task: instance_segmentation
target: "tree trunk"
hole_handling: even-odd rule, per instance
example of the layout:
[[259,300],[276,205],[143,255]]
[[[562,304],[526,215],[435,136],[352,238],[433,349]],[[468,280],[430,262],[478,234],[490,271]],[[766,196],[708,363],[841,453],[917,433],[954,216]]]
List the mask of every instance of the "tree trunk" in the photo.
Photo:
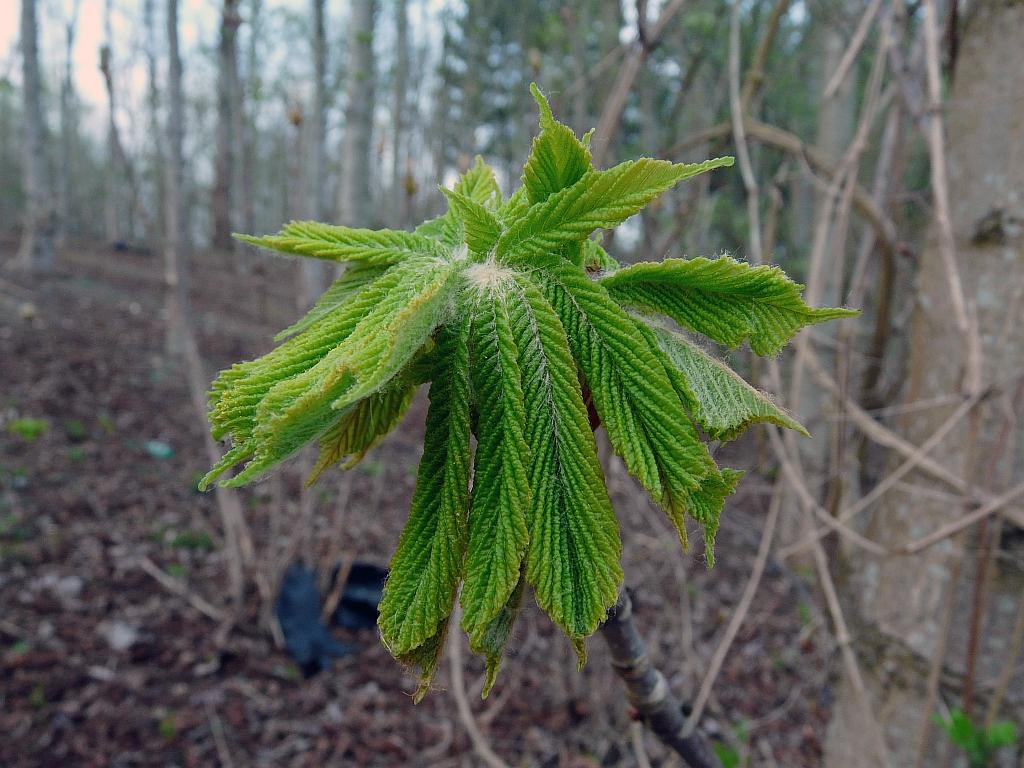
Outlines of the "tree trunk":
[[371,218],[370,156],[374,102],[374,64],[373,43],[376,0],[352,0],[350,11],[347,48],[348,58],[347,77],[348,81],[345,134],[342,149],[342,171],[339,201],[339,216],[342,224],[369,227],[375,223]]
[[120,170],[119,140],[116,119],[117,108],[116,99],[116,91],[113,77],[112,20],[112,0],[106,0],[104,7],[104,41],[100,51],[100,70],[103,75],[108,97],[105,208],[105,218],[106,240],[112,245],[125,239],[121,226],[121,204],[123,197],[123,180]]
[[[987,568],[977,562],[991,542],[977,527],[913,555],[878,558],[856,551],[859,575],[846,586],[849,603],[861,616],[856,635],[876,718],[883,725],[895,766],[936,765],[948,742],[931,720],[938,712],[934,684],[942,683],[941,700],[995,716],[992,684],[1008,666],[1006,642],[1022,599],[1024,576],[1011,558],[992,558],[987,602],[974,590]],[[1001,0],[978,0],[967,23],[947,110],[951,222],[964,297],[975,308],[980,336],[983,385],[997,385],[1019,371],[1024,355],[1024,328],[1019,321],[1024,280],[1024,151],[1024,53],[1019,32],[1024,28],[1024,3]],[[937,230],[921,254],[904,402],[911,403],[962,392],[968,363],[963,337],[956,320]],[[1021,456],[1020,379],[1013,379],[1004,393],[980,408],[976,440],[971,439],[971,415],[929,455],[976,490],[998,495],[1024,475]],[[963,506],[922,495],[891,492],[869,521],[868,535],[894,549],[964,515]],[[864,730],[850,685],[844,680],[827,741],[827,765],[847,768],[875,766],[863,745]],[[960,402],[906,416],[900,428],[907,439],[919,445],[947,418]],[[1018,665],[1002,705],[1001,717],[1018,723],[1024,721],[1024,675]],[[930,487],[935,483],[924,476],[910,477],[908,482]],[[977,623],[972,618],[979,603],[992,609],[979,611]],[[943,673],[928,682],[933,668]],[[968,694],[973,680],[977,696]]]
[[73,72],[72,56],[79,6],[78,0],[74,1],[70,18],[65,21],[65,48],[64,71],[61,85],[60,100],[60,119],[61,135],[60,156],[61,160],[58,178],[59,223],[60,237],[62,242],[73,228],[72,215],[74,194],[72,187],[73,138],[75,130]]
[[[798,389],[791,389],[791,406],[796,409],[798,418],[817,439],[798,443],[801,459],[810,477],[820,478],[828,475],[830,450],[837,433],[834,421],[825,416],[827,399],[820,389],[802,384]],[[817,120],[816,145],[831,166],[836,167],[847,150],[852,139],[855,117],[855,77],[850,75],[831,98],[821,100]],[[809,178],[801,173],[793,207],[795,243],[803,250],[802,256],[810,256],[817,226],[830,227],[829,239],[834,237],[835,205],[827,223],[821,220],[823,206],[831,204]],[[809,85],[813,99],[820,100],[828,79],[838,67],[847,45],[834,20],[824,16],[812,21],[811,42],[817,64]],[[845,257],[844,253],[828,245],[821,265],[820,279],[811,274],[804,276],[808,285],[806,299],[813,306],[842,306],[839,277]],[[792,490],[788,489],[783,503],[779,529],[779,541],[782,546],[797,542],[807,534],[805,515]],[[817,333],[834,340],[837,330],[832,323],[816,328]],[[832,350],[819,350],[829,370],[834,367]],[[837,499],[828,496],[824,502],[830,509]],[[810,562],[809,555],[804,555],[804,565]]]
[[239,83],[237,60],[237,31],[241,21],[238,11],[239,0],[224,0],[218,50],[219,72],[218,87],[215,179],[211,204],[212,224],[211,244],[213,248],[224,251],[232,250],[232,235],[233,230],[237,142],[240,138],[238,131]]
[[[296,127],[296,146],[300,164],[304,156],[307,160],[302,170],[305,190],[302,216],[322,221],[326,210],[325,164],[326,160],[326,60],[327,54],[325,24],[325,0],[312,0],[313,33],[312,38],[312,54],[314,65],[314,79],[312,119],[308,127],[309,153],[302,152],[302,133],[304,127],[301,121]],[[324,289],[327,278],[327,265],[317,259],[301,259],[299,266],[299,294],[297,303],[300,311],[305,311],[314,303]]]
[[394,101],[392,125],[393,130],[392,143],[392,178],[391,182],[392,202],[392,218],[395,228],[403,228],[409,224],[409,195],[405,181],[407,172],[406,163],[406,113],[408,109],[407,91],[408,87],[409,51],[407,4],[406,0],[395,0],[396,28],[394,82]]
[[21,39],[23,68],[24,145],[23,149],[25,194],[26,198],[24,226],[19,253],[19,262],[28,270],[49,271],[53,265],[56,224],[44,147],[45,127],[42,106],[41,82],[39,68],[37,6],[36,0],[22,0],[21,27]]
[[261,0],[251,0],[249,24],[249,42],[247,58],[247,69],[246,96],[248,116],[243,122],[240,221],[245,232],[252,233],[256,231],[256,206],[255,197],[257,150],[257,128],[255,120],[257,109],[257,100],[260,93],[259,60],[258,45],[261,26],[260,17],[262,6]]
[[182,89],[182,64],[179,51],[178,30],[178,0],[167,0],[168,70],[168,90],[166,197],[164,252],[166,295],[166,346],[168,353],[179,355],[184,351],[185,324],[188,316],[188,228],[184,202],[184,166],[183,151],[184,129],[184,109]]
[[[154,17],[154,0],[145,0],[143,12],[146,32],[147,104],[150,136],[157,137],[161,134],[159,118],[160,99],[159,95],[156,39],[157,35]],[[152,141],[148,154],[149,182],[153,191],[153,206],[154,212],[151,218],[151,226],[148,235],[149,245],[155,252],[159,252],[164,230],[164,213],[166,209],[166,187],[164,183],[164,159],[162,155],[162,142]]]

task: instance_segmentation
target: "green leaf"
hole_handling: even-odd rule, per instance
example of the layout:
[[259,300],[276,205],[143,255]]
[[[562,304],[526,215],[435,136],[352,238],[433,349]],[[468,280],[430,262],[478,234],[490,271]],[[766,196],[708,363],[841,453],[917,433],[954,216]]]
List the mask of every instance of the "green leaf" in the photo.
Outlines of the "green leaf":
[[491,211],[497,210],[501,202],[501,193],[492,169],[479,155],[474,158],[474,165],[461,176],[454,189],[455,192],[476,202]]
[[[501,203],[501,194],[492,169],[477,155],[473,166],[464,173],[454,187],[454,192],[479,204],[488,210],[497,211]],[[443,216],[426,222],[416,228],[415,234],[429,237],[450,248],[455,248],[465,241],[462,222],[450,208]]]
[[1004,747],[1011,746],[1016,743],[1016,726],[1011,721],[999,721],[994,723],[986,729],[986,740],[991,749],[996,750]]
[[455,274],[459,271],[456,265],[438,259],[429,264],[408,261],[396,270],[397,278],[392,288],[376,302],[346,337],[311,367],[291,377],[277,382],[256,405],[253,441],[258,447],[246,468],[224,485],[237,486],[257,477],[293,454],[305,444],[323,434],[346,409],[382,388],[406,365],[427,341],[447,309]]
[[[741,471],[730,469],[713,469],[704,479],[699,490],[688,495],[687,508],[691,515],[702,527],[705,549],[705,556],[709,569],[715,565],[714,545],[721,512],[725,499],[734,493],[736,486],[745,473]],[[680,520],[676,526],[682,525]]]
[[607,253],[607,252],[596,240],[588,239],[583,242],[583,267],[590,274],[610,274],[616,272],[620,267],[619,263]]
[[532,497],[528,516],[529,532],[526,577],[535,590],[538,603],[571,638],[584,638],[593,633],[616,598],[624,576],[619,563],[621,552],[618,524],[604,483],[596,446],[567,337],[558,316],[535,286],[523,277],[517,281],[513,324],[522,375],[528,419],[526,437],[532,455],[529,474]]
[[530,201],[525,187],[520,187],[498,208],[498,216],[507,227],[524,216],[530,207]]
[[416,387],[403,381],[373,394],[358,403],[344,414],[320,439],[320,454],[306,482],[307,486],[312,485],[325,469],[344,460],[343,469],[350,469],[361,461],[367,453],[398,425],[411,403]]
[[676,389],[695,421],[713,439],[732,440],[752,424],[769,422],[809,436],[805,428],[772,402],[768,395],[754,388],[722,362],[714,358],[682,335],[659,327],[652,327],[659,346],[668,359],[667,369]]
[[530,494],[528,479],[529,454],[524,435],[526,418],[517,350],[509,316],[509,294],[504,281],[479,285],[469,308],[473,316],[470,366],[476,417],[475,431],[477,442],[469,521],[469,546],[461,601],[464,611],[462,624],[468,633],[473,651],[490,653],[484,642],[489,624],[507,603],[517,584],[528,537],[526,518]]
[[495,244],[501,232],[501,226],[493,211],[486,208],[480,203],[460,193],[442,188],[441,190],[446,196],[457,218],[462,222],[465,242],[471,251],[482,254],[487,254]]
[[439,375],[431,383],[423,453],[419,468],[409,518],[391,562],[389,575],[381,602],[378,622],[384,643],[395,656],[421,667],[421,690],[427,684],[435,671],[459,582],[462,576],[467,537],[470,465],[470,386],[468,317],[461,322],[447,327],[439,334],[437,354]]
[[369,265],[388,266],[413,256],[440,256],[444,253],[433,240],[424,236],[402,231],[357,229],[308,221],[293,221],[283,227],[279,234],[259,237],[236,235],[238,239],[256,246],[285,253],[342,262],[357,262]]
[[350,264],[344,271],[342,275],[329,286],[303,318],[274,336],[275,342],[280,342],[305,330],[339,308],[385,272],[389,267],[358,264]]
[[552,260],[545,269],[531,273],[563,322],[573,354],[591,392],[593,403],[615,451],[623,458],[628,469],[656,499],[674,523],[681,541],[686,546],[685,511],[697,518],[695,494],[702,490],[702,480],[716,469],[713,461],[688,418],[657,352],[653,335],[637,334],[638,326],[608,295],[604,289],[571,264]]
[[238,364],[220,374],[213,384],[210,395],[210,418],[212,434],[216,440],[229,435],[235,445],[201,481],[200,488],[204,489],[221,474],[240,462],[254,455],[257,447],[255,434],[258,406],[275,385],[309,370],[352,334],[361,321],[404,279],[412,264],[407,263],[390,269],[376,281],[359,290],[355,296],[261,358]]
[[801,298],[802,286],[789,279],[777,266],[754,266],[723,256],[718,258],[669,259],[656,263],[640,263],[624,268],[600,280],[616,301],[649,312],[666,315],[681,325],[733,348],[748,338],[755,354],[772,355],[777,354],[793,335],[804,326],[859,314],[856,310],[836,308],[812,309]]
[[531,84],[530,88],[540,110],[540,132],[533,140],[531,153],[523,170],[523,182],[530,204],[543,203],[550,195],[573,185],[591,169],[591,154],[569,127],[556,121],[546,99],[536,84]]
[[556,251],[565,243],[585,240],[597,228],[613,228],[638,212],[652,200],[684,179],[706,171],[733,164],[732,158],[720,158],[697,164],[678,164],[646,158],[624,162],[608,170],[588,172],[573,185],[553,194],[531,207],[521,219],[510,226],[498,241],[497,252],[498,259],[510,263],[521,263]]
[[524,579],[521,575],[508,599],[495,616],[478,635],[472,644],[473,650],[485,657],[485,667],[486,677],[480,698],[486,699],[495,682],[502,658],[513,627],[521,606],[525,583]]
[[445,616],[434,633],[419,646],[404,654],[396,655],[396,659],[405,667],[419,667],[417,687],[412,696],[413,704],[419,704],[427,694],[443,653],[447,636],[450,626],[450,615],[454,608],[454,599],[448,608]]

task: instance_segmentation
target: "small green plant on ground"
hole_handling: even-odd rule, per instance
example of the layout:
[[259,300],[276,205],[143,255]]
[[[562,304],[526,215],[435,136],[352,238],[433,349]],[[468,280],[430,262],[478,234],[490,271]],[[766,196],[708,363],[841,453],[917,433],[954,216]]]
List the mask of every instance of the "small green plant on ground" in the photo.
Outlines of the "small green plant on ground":
[[935,719],[945,732],[951,741],[966,754],[970,768],[987,768],[998,750],[1015,745],[1017,741],[1016,727],[1013,723],[1006,721],[996,722],[986,727],[976,725],[966,713],[959,709],[952,709],[946,717],[937,715]]
[[30,417],[21,417],[13,420],[9,423],[8,428],[9,433],[18,437],[27,442],[34,442],[46,433],[49,429],[49,422],[45,419]]
[[620,267],[591,235],[619,225],[683,179],[733,164],[731,157],[684,165],[641,157],[602,171],[592,168],[589,140],[556,121],[537,87],[541,129],[523,171],[523,186],[503,200],[492,171],[481,159],[448,191],[448,212],[411,232],[355,229],[312,222],[291,222],[275,236],[241,238],[260,247],[349,265],[305,317],[277,336],[281,344],[264,357],[222,371],[210,392],[212,433],[232,441],[228,452],[203,480],[204,488],[238,464],[245,468],[222,483],[235,487],[257,479],[316,439],[321,452],[310,481],[335,462],[350,468],[399,423],[419,385],[430,383],[425,441],[409,518],[393,558],[378,620],[384,644],[402,663],[420,667],[420,698],[436,670],[456,598],[472,648],[485,657],[490,689],[527,585],[544,611],[568,634],[583,664],[586,638],[596,631],[622,587],[620,530],[602,477],[593,430],[600,423],[626,466],[665,511],[686,547],[686,516],[701,529],[710,566],[720,510],[743,473],[715,466],[705,440],[730,440],[754,422],[769,422],[804,432],[792,418],[669,322],[732,348],[746,341],[758,355],[775,355],[801,327],[854,314],[846,309],[811,309],[801,300],[801,287],[773,266],[752,266],[729,257],[678,259]]

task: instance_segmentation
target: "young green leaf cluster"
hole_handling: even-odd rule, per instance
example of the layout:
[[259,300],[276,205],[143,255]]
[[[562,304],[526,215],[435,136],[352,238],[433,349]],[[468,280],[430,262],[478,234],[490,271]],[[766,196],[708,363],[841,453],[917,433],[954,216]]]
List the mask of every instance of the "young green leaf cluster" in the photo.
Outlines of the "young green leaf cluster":
[[313,476],[337,461],[351,466],[400,421],[419,385],[430,382],[425,441],[409,518],[393,558],[378,620],[384,643],[399,660],[421,667],[421,697],[436,667],[457,598],[472,648],[485,656],[490,689],[527,584],[544,611],[565,631],[584,660],[584,639],[593,633],[616,598],[622,579],[618,524],[605,486],[592,427],[598,419],[625,465],[667,513],[685,546],[687,514],[701,527],[710,564],[720,510],[742,473],[716,467],[703,438],[731,439],[753,422],[769,422],[803,431],[791,417],[660,317],[730,347],[747,340],[757,354],[775,354],[800,327],[851,314],[841,309],[811,309],[800,299],[800,288],[775,267],[753,267],[727,257],[642,263],[621,269],[591,235],[615,227],[683,179],[733,163],[731,157],[684,165],[644,158],[603,170],[592,168],[589,141],[555,120],[541,92],[533,87],[541,119],[519,190],[503,200],[492,171],[480,159],[447,194],[449,210],[411,232],[374,231],[307,222],[290,222],[278,235],[242,239],[273,250],[347,263],[347,269],[304,318],[280,335],[281,344],[267,355],[222,372],[210,393],[213,436],[230,439],[233,446],[202,482],[207,485],[237,464],[245,467],[223,484],[237,486],[258,478],[315,439],[322,451]]

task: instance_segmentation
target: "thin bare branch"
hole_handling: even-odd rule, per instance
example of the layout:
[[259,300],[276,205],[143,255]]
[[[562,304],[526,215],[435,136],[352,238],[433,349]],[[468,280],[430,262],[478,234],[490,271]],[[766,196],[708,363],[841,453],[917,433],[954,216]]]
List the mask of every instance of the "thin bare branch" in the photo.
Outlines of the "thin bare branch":
[[174,578],[161,569],[148,557],[143,556],[138,562],[139,567],[167,590],[186,599],[196,610],[217,622],[223,622],[226,618],[226,614],[221,610],[190,590],[178,580]]
[[[841,58],[835,71],[829,80],[823,92],[823,99],[828,100],[832,99],[846,78],[866,39],[881,6],[881,0],[872,0],[862,16],[849,45]],[[877,54],[884,59],[884,53]]]
[[596,139],[592,151],[594,165],[599,167],[604,162],[618,128],[629,93],[649,54],[659,43],[665,28],[682,6],[685,0],[670,0],[661,12],[655,22],[648,30],[644,16],[644,3],[638,3],[638,38],[629,50],[628,54],[602,110],[595,132]]
[[932,533],[911,542],[900,549],[901,554],[915,554],[934,545],[943,540],[999,511],[1007,505],[1024,495],[1024,482],[1021,482],[1000,495],[993,498],[974,511],[942,526]]
[[[462,632],[452,630],[448,635],[448,651],[452,693],[455,699],[459,717],[479,758],[491,768],[509,768],[508,764],[494,752],[489,742],[478,726],[470,707],[465,687],[463,663]],[[459,626],[461,611],[457,605],[450,621],[455,628]]]
[[731,115],[731,120],[738,161],[746,193],[750,249],[750,261],[755,264],[763,263],[763,254],[759,208],[759,191],[757,181],[753,171],[745,135],[743,107],[740,91],[740,0],[734,0],[731,14],[729,44],[729,80]]
[[[939,37],[935,0],[922,0],[923,17],[922,21],[925,43],[925,58],[929,101],[928,140],[935,222],[938,230],[939,250],[946,273],[954,317],[957,327],[967,341],[971,331],[966,302],[955,253],[955,244],[950,213],[944,126],[942,118]],[[975,388],[980,385],[980,379],[973,382]]]
[[780,510],[782,497],[781,493],[774,493],[772,499],[762,532],[761,539],[755,560],[740,600],[721,639],[718,644],[709,664],[696,698],[689,719],[692,724],[698,722],[708,701],[713,686],[733,642],[747,615],[760,583],[773,541]]
[[[782,129],[758,121],[748,117],[743,123],[747,138],[778,149],[806,162],[814,171],[829,180],[833,180],[838,172],[818,147],[807,144],[796,135]],[[894,222],[873,200],[871,194],[859,185],[853,188],[853,206],[876,232],[879,246],[889,254],[897,255],[902,249]],[[723,139],[731,134],[732,128],[731,122],[723,122],[687,137],[669,149],[665,155],[675,157],[692,148],[711,141]]]
[[812,548],[816,570],[834,626],[837,643],[840,648],[845,668],[864,716],[866,723],[870,725],[870,735],[875,747],[880,766],[888,766],[892,765],[881,727],[876,718],[851,641],[851,636],[838,597],[821,542],[815,541]]

